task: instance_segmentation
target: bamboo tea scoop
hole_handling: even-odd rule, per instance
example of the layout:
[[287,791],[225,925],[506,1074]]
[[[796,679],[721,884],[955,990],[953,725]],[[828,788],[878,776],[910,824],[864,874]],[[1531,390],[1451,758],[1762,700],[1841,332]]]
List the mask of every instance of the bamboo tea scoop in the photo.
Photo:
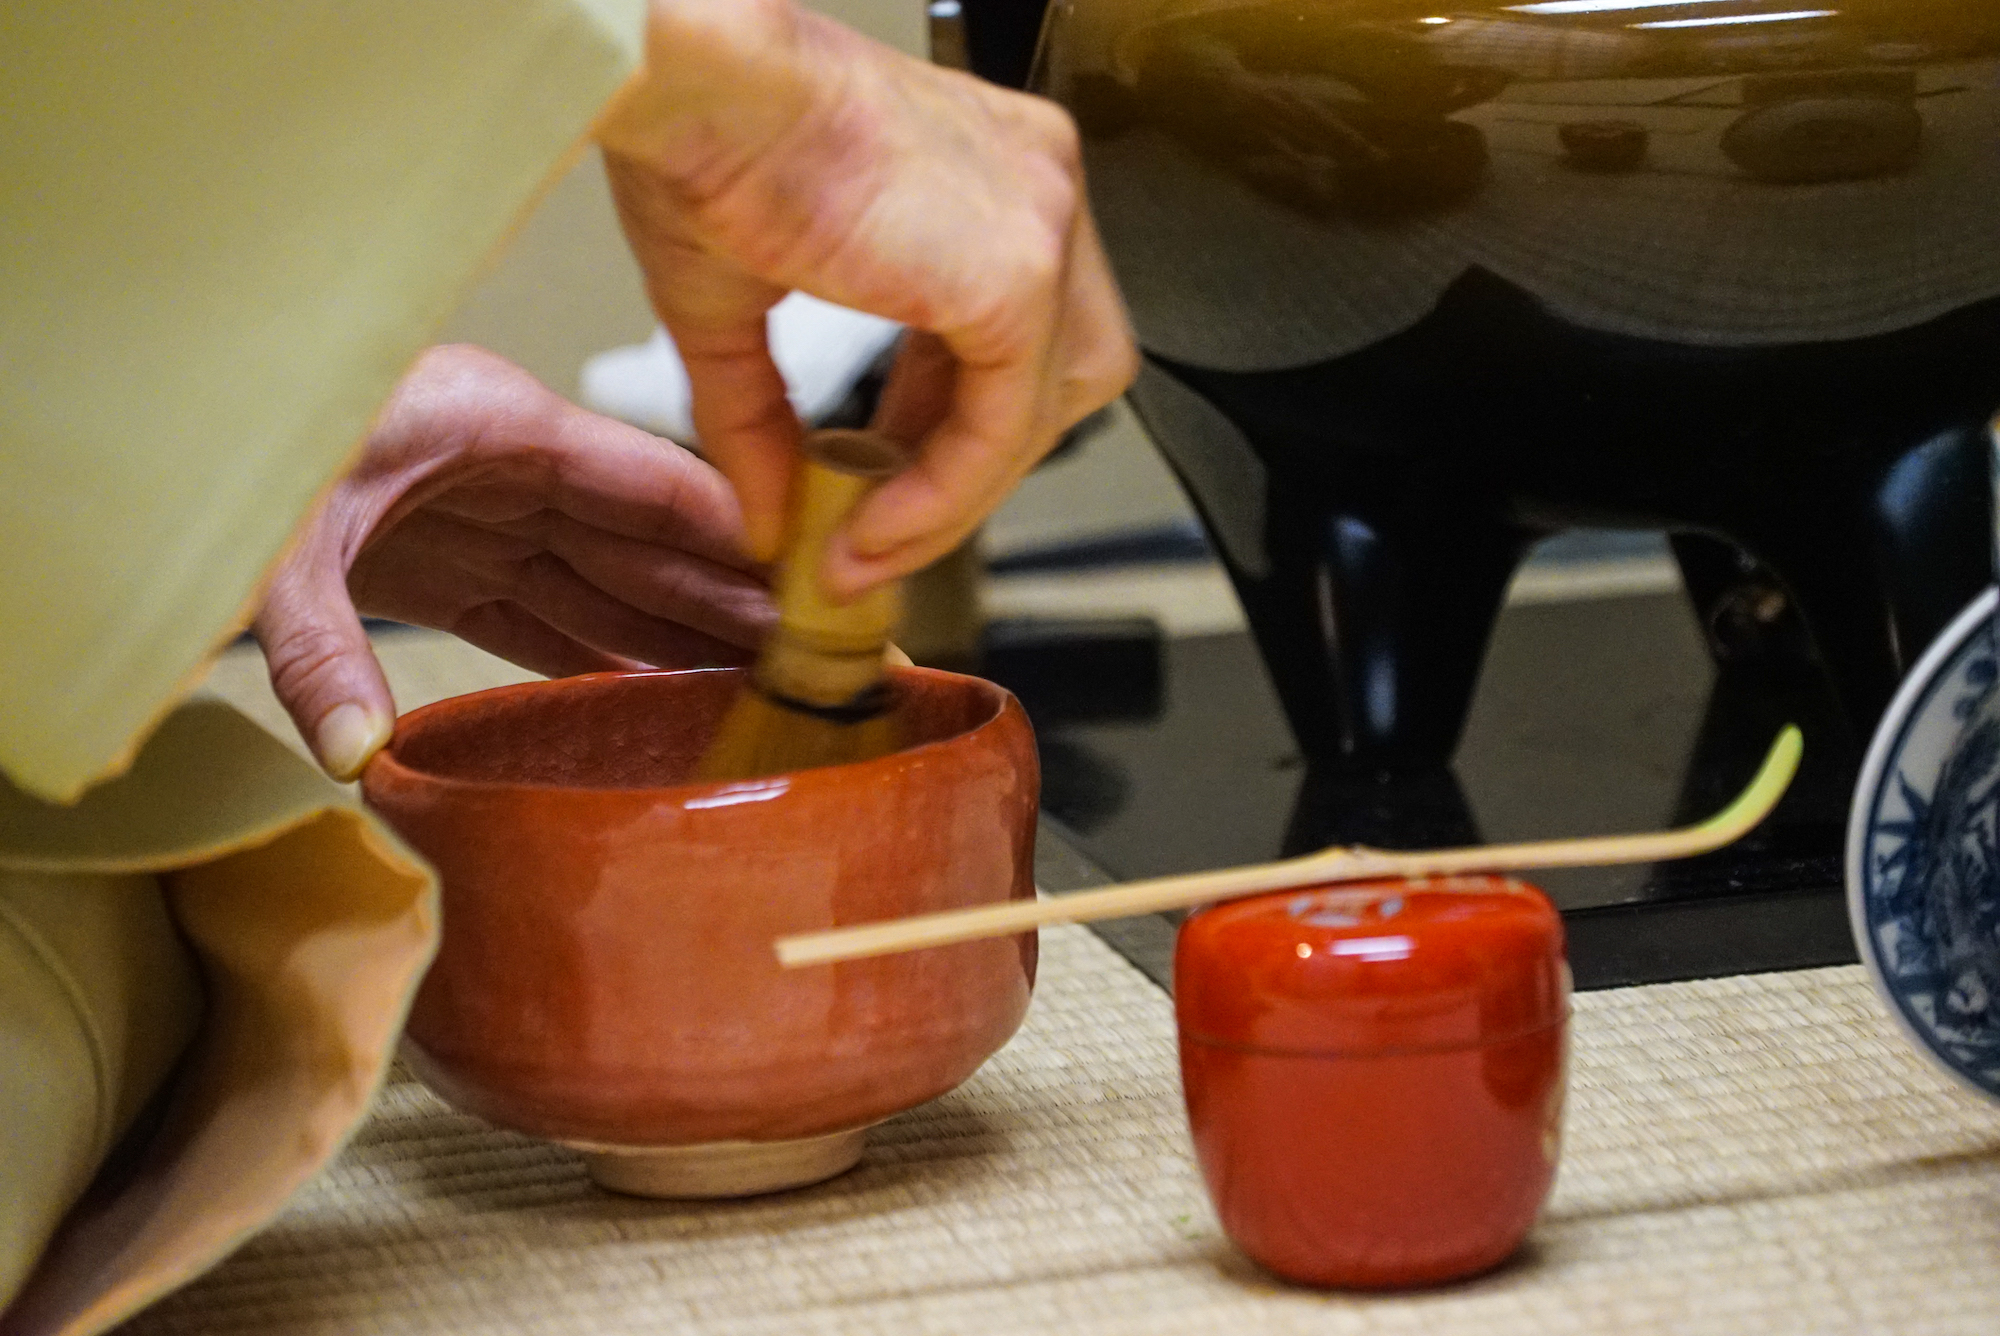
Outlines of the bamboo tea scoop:
[[794,480],[786,541],[774,588],[779,620],[749,674],[749,685],[731,707],[694,776],[705,781],[747,780],[806,768],[866,760],[897,750],[899,743],[884,673],[884,655],[900,611],[900,587],[894,582],[877,587],[846,604],[835,604],[823,591],[819,580],[827,541],[864,497],[910,463],[910,451],[889,437],[862,430],[822,430],[806,436],[799,473]]
[[1083,893],[911,917],[781,938],[775,948],[784,967],[837,962],[1016,933],[1054,924],[1096,921],[1198,906],[1232,898],[1334,882],[1665,861],[1706,853],[1730,843],[1756,826],[1776,804],[1795,775],[1802,752],[1802,734],[1789,724],[1777,737],[1755,778],[1728,807],[1701,823],[1671,831],[1409,852],[1343,846],[1272,863],[1134,882]]

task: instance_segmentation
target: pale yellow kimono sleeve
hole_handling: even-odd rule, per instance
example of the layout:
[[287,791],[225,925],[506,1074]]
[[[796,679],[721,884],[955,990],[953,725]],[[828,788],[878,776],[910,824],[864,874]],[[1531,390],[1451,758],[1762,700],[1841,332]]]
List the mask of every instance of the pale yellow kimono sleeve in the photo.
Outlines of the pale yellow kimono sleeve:
[[[437,936],[434,886],[427,870],[303,761],[223,707],[195,702],[171,716],[124,778],[84,791],[127,765],[214,648],[237,630],[264,574],[316,496],[348,459],[395,380],[640,59],[644,0],[369,0],[294,5],[261,0],[8,0],[0,5],[0,776],[0,891],[0,1334],[74,1336],[99,1331],[202,1270],[262,1223],[335,1152],[367,1108]],[[121,1141],[130,1158],[100,1169]]]
[[124,763],[216,645],[237,629],[265,571],[317,494],[350,455],[392,384],[640,58],[644,0],[374,0],[305,4],[250,0],[9,0],[0,6],[0,735],[0,769],[28,791],[65,802]]
[[0,1336],[93,1336],[200,1273],[271,1218],[344,1144],[383,1080],[412,995],[436,947],[436,887],[426,867],[313,767],[223,703],[200,699],[178,709],[148,742],[130,772],[69,807],[49,806],[0,781],[0,1119]]

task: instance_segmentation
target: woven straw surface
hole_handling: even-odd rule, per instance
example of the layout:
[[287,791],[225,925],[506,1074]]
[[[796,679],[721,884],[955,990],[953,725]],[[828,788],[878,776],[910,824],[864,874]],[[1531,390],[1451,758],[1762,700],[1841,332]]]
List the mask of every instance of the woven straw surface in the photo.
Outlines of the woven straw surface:
[[411,1079],[394,1082],[355,1144],[275,1225],[211,1275],[128,1326],[130,1336],[176,1333],[775,1333],[1006,1333],[1463,1332],[1986,1332],[2000,1329],[2000,1112],[1933,1072],[1892,1028],[1858,967],[1584,994],[1577,999],[1567,1144],[1557,1193],[1522,1256],[1494,1275],[1431,1294],[1382,1297],[1322,1295],[1277,1284],[1241,1258],[1220,1234],[1192,1161],[1178,1093],[1171,1002],[1084,930],[1046,931],[1042,988],[1022,1034],[960,1091],[878,1128],[861,1169],[814,1190],[736,1203],[685,1205],[618,1199],[591,1188],[575,1155],[459,1117]]

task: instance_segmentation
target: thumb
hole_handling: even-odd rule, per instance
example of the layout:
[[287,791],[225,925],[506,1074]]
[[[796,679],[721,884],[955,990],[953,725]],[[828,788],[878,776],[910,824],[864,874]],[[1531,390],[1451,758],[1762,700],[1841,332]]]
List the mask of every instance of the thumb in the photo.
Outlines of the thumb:
[[338,781],[354,780],[371,757],[390,740],[396,713],[390,689],[358,616],[337,563],[314,560],[310,549],[294,553],[276,572],[252,628],[265,655],[275,693],[325,770]]

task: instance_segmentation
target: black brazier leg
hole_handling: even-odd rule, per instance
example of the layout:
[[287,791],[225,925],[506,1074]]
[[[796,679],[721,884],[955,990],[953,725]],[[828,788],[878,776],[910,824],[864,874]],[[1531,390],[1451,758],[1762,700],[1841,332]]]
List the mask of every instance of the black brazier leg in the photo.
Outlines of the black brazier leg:
[[[1943,412],[1924,406],[1886,403],[1874,415],[1857,408],[1844,422],[1803,420],[1795,428],[1802,437],[1847,433],[1835,448],[1801,443],[1784,452],[1799,463],[1792,476],[1754,494],[1735,496],[1700,516],[1757,559],[1734,591],[1705,576],[1698,546],[1676,541],[1691,590],[1724,666],[1776,668],[1802,653],[1790,628],[1794,611],[1855,735],[1866,738],[1916,659],[1965,604],[1993,578],[1985,405]],[[1762,654],[1744,642],[1745,613],[1775,576],[1788,604],[1763,630]]]
[[1880,578],[1891,617],[1890,631],[1906,669],[1974,595],[1994,579],[1992,511],[1987,420],[1995,402],[2000,402],[2000,360],[1996,360],[1990,398],[1976,401],[1959,421],[1931,432],[1895,458],[1871,488],[1867,498]]
[[1739,669],[1773,681],[1821,681],[1822,670],[1793,593],[1777,572],[1732,542],[1710,533],[1687,532],[1670,535],[1671,549],[1712,658],[1723,670]]
[[1264,580],[1237,582],[1268,662],[1288,703],[1303,699],[1316,679],[1318,710],[1292,708],[1291,721],[1307,758],[1321,768],[1364,774],[1442,766],[1450,760],[1469,709],[1485,647],[1511,575],[1530,539],[1501,518],[1495,507],[1470,498],[1436,494],[1399,496],[1387,505],[1346,504],[1302,487],[1287,490],[1287,479],[1276,478],[1267,530],[1273,570]]
[[1320,467],[1343,456],[1339,449],[1303,451],[1253,439],[1254,425],[1234,423],[1157,365],[1143,376],[1133,400],[1156,441],[1189,488],[1231,576],[1301,751],[1315,773],[1366,775],[1444,767],[1457,745],[1489,635],[1510,577],[1536,533],[1511,522],[1500,494],[1474,489],[1426,467],[1413,477],[1391,464],[1355,471]]
[[[1360,773],[1443,765],[1457,739],[1502,588],[1529,535],[1575,525],[1652,528],[1683,534],[1678,552],[1711,632],[1748,635],[1732,648],[1794,672],[1819,658],[1856,733],[1866,736],[1921,650],[1992,574],[1984,423],[2000,398],[2000,300],[1985,301],[1908,329],[1842,341],[1732,347],[1675,344],[1578,327],[1495,275],[1469,271],[1421,322],[1372,346],[1322,362],[1265,371],[1220,371],[1154,360],[1134,400],[1215,530],[1308,761]],[[1761,562],[1738,578],[1723,542]]]

